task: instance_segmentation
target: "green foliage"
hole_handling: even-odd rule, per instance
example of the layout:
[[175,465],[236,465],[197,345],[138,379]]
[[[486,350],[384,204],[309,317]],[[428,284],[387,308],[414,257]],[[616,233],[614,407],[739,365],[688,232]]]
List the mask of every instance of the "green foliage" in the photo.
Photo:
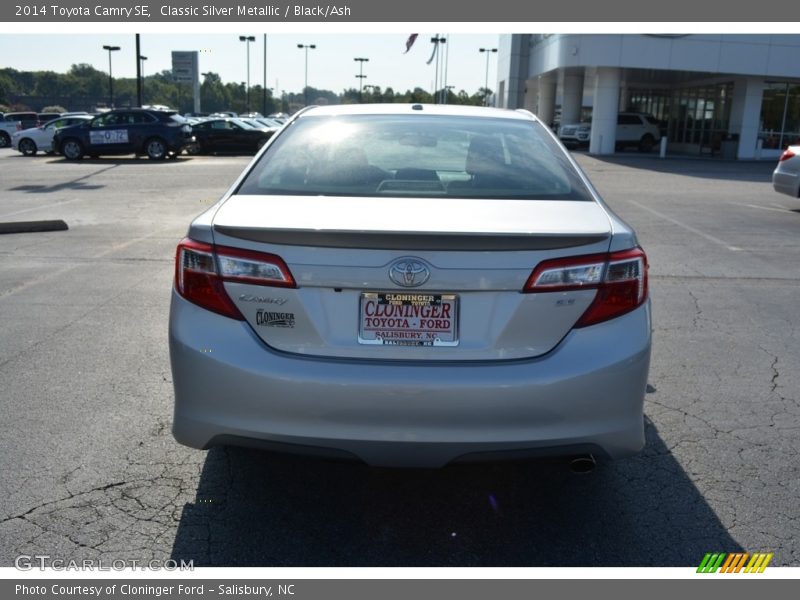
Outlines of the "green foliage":
[[[48,103],[62,109],[67,106],[69,110],[91,110],[98,106],[107,106],[109,102],[109,78],[107,73],[96,69],[91,64],[73,64],[69,72],[62,74],[49,71],[24,72],[9,68],[0,69],[0,103],[14,110],[31,110],[46,111],[39,105]],[[265,104],[263,86],[254,84],[250,89],[249,110],[267,114],[278,112],[294,112],[307,104],[320,105],[347,103],[433,103],[434,97],[430,92],[419,87],[401,93],[388,86],[384,91],[379,86],[365,85],[360,96],[358,88],[347,88],[340,93],[311,87],[296,93],[281,91],[280,97],[274,97],[271,89],[267,89]],[[167,105],[183,113],[195,111],[191,85],[176,82],[170,69],[144,77],[142,88],[142,103]],[[239,82],[223,83],[219,73],[204,73],[200,88],[201,109],[205,112],[230,111],[245,112],[248,106],[245,83]],[[136,106],[138,102],[135,78],[113,78],[114,106]],[[447,89],[447,103],[481,105],[490,91],[482,88],[472,95],[463,90],[456,93],[451,89]]]

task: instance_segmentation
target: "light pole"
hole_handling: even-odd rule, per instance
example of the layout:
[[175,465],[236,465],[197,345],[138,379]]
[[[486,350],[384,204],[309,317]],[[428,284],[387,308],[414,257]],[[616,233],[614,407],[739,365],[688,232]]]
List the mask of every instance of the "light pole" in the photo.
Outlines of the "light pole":
[[143,103],[144,91],[144,78],[145,80],[144,71],[144,63],[148,58],[147,56],[139,55],[140,71],[141,82],[140,85],[140,100],[139,104],[141,107]]
[[246,112],[250,112],[250,98],[249,94],[250,90],[250,60],[249,43],[255,41],[255,36],[239,36],[239,40],[246,43],[247,53],[247,69],[246,108]]
[[317,48],[315,44],[297,44],[297,48],[305,50],[305,69],[304,92],[304,102],[307,107],[308,103],[308,50]]
[[114,104],[113,99],[113,83],[112,66],[111,53],[114,51],[118,51],[121,49],[119,46],[103,45],[103,49],[108,51],[109,55],[109,107],[112,108]]
[[432,58],[435,58],[435,75],[432,96],[434,104],[439,103],[439,99],[440,97],[438,87],[440,83],[439,76],[440,52],[440,44],[445,44],[447,40],[437,34],[434,38],[433,36],[430,41],[434,44],[434,52]]
[[444,94],[445,98],[444,103],[446,104],[448,103],[450,90],[454,89],[456,87],[453,85],[445,85],[444,90]]
[[488,101],[489,97],[488,90],[488,75],[489,61],[489,57],[491,53],[495,53],[499,50],[496,48],[480,48],[479,51],[481,53],[486,53],[486,64],[485,79],[484,92],[485,96],[484,101],[484,105],[488,107]]
[[363,79],[367,77],[367,76],[363,74],[363,66],[364,62],[368,62],[370,58],[357,57],[353,60],[359,63],[359,74],[355,76],[359,79],[359,103],[362,103]]
[[[379,88],[380,87],[376,85],[366,84],[368,85],[364,85],[364,90],[366,90],[370,96],[374,96]],[[372,98],[369,99],[373,102],[376,101]]]

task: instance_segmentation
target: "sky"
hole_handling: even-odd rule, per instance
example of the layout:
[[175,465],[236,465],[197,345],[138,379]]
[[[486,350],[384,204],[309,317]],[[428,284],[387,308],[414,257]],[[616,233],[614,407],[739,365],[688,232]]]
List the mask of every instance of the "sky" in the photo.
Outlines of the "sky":
[[[433,34],[420,34],[409,52],[403,55],[408,33],[307,33],[269,33],[267,39],[267,87],[288,92],[300,92],[304,86],[305,66],[305,51],[298,48],[297,44],[315,44],[317,49],[308,50],[308,86],[339,92],[347,88],[358,88],[359,64],[353,58],[360,57],[368,58],[363,67],[364,85],[392,86],[396,92],[419,87],[430,91],[435,79],[435,61],[427,66],[434,45],[429,41]],[[135,77],[135,37],[134,33],[18,34],[0,32],[0,68],[10,67],[22,71],[47,70],[64,73],[74,64],[87,63],[104,72],[108,72],[108,53],[102,45],[120,46],[121,50],[112,54],[113,77]],[[243,28],[239,33],[207,34],[141,33],[141,54],[148,57],[144,64],[145,76],[171,68],[171,51],[198,50],[200,72],[217,72],[225,82],[247,82],[247,46],[250,46],[250,85],[263,85],[263,34]],[[486,53],[479,53],[479,48],[498,48],[499,34],[449,33],[447,59],[447,84],[471,94],[483,87],[486,75]],[[489,88],[496,88],[497,52],[489,56]],[[249,44],[239,41],[239,35],[255,35],[256,41]]]

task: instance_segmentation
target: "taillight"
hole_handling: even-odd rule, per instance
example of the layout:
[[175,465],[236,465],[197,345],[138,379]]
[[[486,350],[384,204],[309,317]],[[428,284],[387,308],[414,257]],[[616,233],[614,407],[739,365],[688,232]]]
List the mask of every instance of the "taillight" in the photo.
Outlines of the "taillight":
[[295,282],[288,268],[282,259],[274,255],[208,244],[185,238],[177,247],[175,284],[178,293],[192,303],[222,315],[240,320],[244,318],[225,290],[223,285],[225,281],[267,286],[295,287]]
[[633,310],[643,304],[647,297],[647,260],[644,251],[639,247],[628,250],[604,254],[580,256],[544,261],[536,267],[526,283],[523,291],[530,293],[557,292],[588,289],[596,289],[597,293],[592,303],[577,322],[575,327],[583,327],[595,324],[617,317]]
[[786,149],[782,154],[779,159],[779,162],[781,162],[794,157],[796,155],[792,150],[788,149]]

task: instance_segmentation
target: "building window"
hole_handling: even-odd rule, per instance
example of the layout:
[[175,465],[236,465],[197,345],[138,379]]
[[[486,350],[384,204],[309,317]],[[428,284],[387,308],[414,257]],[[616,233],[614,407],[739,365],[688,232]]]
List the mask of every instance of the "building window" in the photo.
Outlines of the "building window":
[[768,82],[764,90],[762,100],[759,137],[762,141],[762,148],[767,149],[782,149],[790,145],[800,142],[800,85],[783,82]]
[[631,89],[627,110],[649,113],[662,123],[662,134],[667,136],[670,143],[691,146],[702,152],[714,153],[720,150],[721,141],[727,137],[729,126],[733,83],[727,82],[705,86],[673,89]]

